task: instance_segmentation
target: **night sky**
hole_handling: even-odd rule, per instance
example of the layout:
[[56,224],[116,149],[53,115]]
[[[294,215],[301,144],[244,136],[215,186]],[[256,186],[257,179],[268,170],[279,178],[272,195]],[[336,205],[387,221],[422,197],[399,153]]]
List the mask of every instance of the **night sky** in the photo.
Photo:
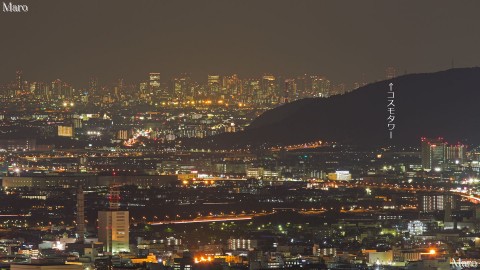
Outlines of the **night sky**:
[[15,4],[29,4],[29,12],[25,14],[8,14],[0,11],[1,37],[0,83],[13,80],[15,69],[23,69],[26,79],[46,81],[61,78],[78,86],[85,86],[92,75],[99,77],[101,84],[123,77],[128,81],[139,81],[146,78],[146,72],[160,71],[165,79],[181,72],[190,72],[196,80],[205,80],[208,73],[226,74],[237,73],[242,77],[257,76],[267,72],[278,74],[298,74],[305,73],[322,74],[337,82],[372,81],[385,78],[385,67],[396,66],[399,74],[443,70],[451,67],[453,58],[456,67],[477,66],[480,62],[480,1],[406,0],[393,1],[387,0],[329,0],[148,0],[116,1],[66,0],[11,0]]

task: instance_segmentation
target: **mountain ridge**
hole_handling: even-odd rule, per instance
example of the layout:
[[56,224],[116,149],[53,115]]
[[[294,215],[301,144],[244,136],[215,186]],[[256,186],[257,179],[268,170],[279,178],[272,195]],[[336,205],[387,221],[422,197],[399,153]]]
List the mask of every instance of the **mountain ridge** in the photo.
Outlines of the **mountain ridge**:
[[[349,93],[328,98],[312,98],[300,100],[280,106],[266,112],[253,121],[247,129],[239,133],[217,135],[208,140],[210,144],[222,147],[237,147],[267,145],[282,145],[307,142],[316,140],[333,141],[346,144],[367,145],[418,145],[421,137],[444,137],[451,141],[460,141],[470,143],[480,143],[480,126],[475,124],[480,116],[478,102],[480,98],[480,67],[451,69],[432,73],[411,74],[370,84]],[[387,128],[387,95],[389,83],[393,83],[396,124],[392,139],[389,139],[389,132]]]

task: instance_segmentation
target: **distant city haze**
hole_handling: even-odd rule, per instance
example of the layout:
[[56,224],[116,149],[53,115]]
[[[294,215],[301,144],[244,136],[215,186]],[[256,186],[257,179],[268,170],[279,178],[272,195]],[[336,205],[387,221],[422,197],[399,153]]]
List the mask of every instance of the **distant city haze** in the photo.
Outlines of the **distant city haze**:
[[115,81],[120,78],[133,82],[143,81],[147,72],[160,72],[163,78],[170,78],[182,72],[190,72],[196,81],[206,80],[207,74],[227,75],[235,73],[244,78],[268,73],[293,76],[306,73],[326,76],[334,81],[352,84],[356,82],[370,82],[385,78],[385,68],[396,67],[397,74],[438,71],[454,67],[477,66],[480,61],[480,38],[478,34],[480,1],[404,1],[343,1],[293,0],[231,1],[222,0],[136,1],[69,1],[57,0],[41,1],[15,0],[12,4],[27,4],[30,12],[20,14],[0,13],[0,22],[2,26],[0,74],[0,82],[10,82],[14,77],[15,71],[21,69],[32,80],[47,81],[61,78],[79,87],[87,87],[90,77],[97,76],[102,84]]

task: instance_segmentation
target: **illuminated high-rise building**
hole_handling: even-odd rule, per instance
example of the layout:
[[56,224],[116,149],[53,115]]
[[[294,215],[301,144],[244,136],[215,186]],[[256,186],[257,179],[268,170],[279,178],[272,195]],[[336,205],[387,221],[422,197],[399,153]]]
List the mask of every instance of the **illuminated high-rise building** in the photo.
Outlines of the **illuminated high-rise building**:
[[304,75],[297,76],[296,80],[295,78],[296,83],[297,91],[299,98],[302,98],[308,96],[311,89],[309,89],[308,85],[309,85],[308,81],[308,77],[305,73]]
[[242,80],[242,87],[243,91],[242,98],[242,102],[248,103],[259,102],[256,98],[260,90],[260,81],[257,79],[246,79]]
[[129,251],[129,212],[119,210],[120,191],[118,186],[112,186],[110,189],[109,201],[110,209],[106,211],[98,211],[98,240],[103,243],[106,251],[112,254]]
[[64,99],[71,99],[73,95],[73,87],[66,83],[61,81],[62,80],[58,79],[54,81],[51,84],[52,93],[54,97],[55,98],[59,100]]
[[452,163],[456,163],[458,164],[463,162],[465,158],[466,152],[466,146],[461,144],[458,144],[454,145],[450,145],[446,146],[446,150],[445,157],[447,162]]
[[160,89],[160,73],[149,73],[149,79],[148,83],[149,89],[150,90],[152,94],[158,92]]
[[208,75],[208,78],[207,83],[209,95],[212,96],[216,97],[219,94],[221,85],[220,80],[220,76],[218,75]]
[[444,163],[445,163],[446,145],[447,145],[443,139],[444,138],[431,139],[423,138],[421,139],[422,161],[422,166],[424,170],[441,170]]
[[188,74],[181,74],[181,75],[175,78],[173,78],[172,83],[172,87],[175,98],[176,97],[181,99],[186,98],[193,98],[193,92],[191,88],[191,82],[190,75]]
[[330,95],[330,84],[331,84],[330,80],[326,79],[323,79],[320,86],[320,93],[321,97],[329,97]]
[[33,82],[31,83],[30,84],[30,92],[37,98],[49,99],[49,86],[42,82]]
[[323,77],[317,76],[311,76],[312,92],[313,95],[317,97],[327,97],[329,96],[330,86],[330,81],[327,79]]
[[99,241],[103,243],[105,248],[105,251],[114,254],[120,252],[129,252],[129,211],[120,211],[110,210],[108,211],[99,211],[98,214],[98,237]]
[[141,82],[139,85],[139,91],[141,95],[143,95],[147,94],[148,90],[148,83],[146,82]]
[[96,77],[91,77],[89,83],[89,94],[92,95],[96,94],[98,89],[97,86],[98,88],[98,81]]
[[167,87],[161,87],[160,77],[160,73],[149,73],[148,90],[149,94],[148,92],[147,94],[153,97],[157,98],[161,100],[166,100],[170,98],[170,95]]
[[39,84],[35,82],[31,82],[33,83],[30,83],[29,87],[29,91],[30,93],[35,94],[36,93],[39,86]]
[[286,79],[285,82],[283,100],[284,103],[287,103],[293,100],[297,99],[297,93],[296,84],[294,79]]
[[271,75],[264,75],[262,78],[260,95],[258,95],[259,100],[263,103],[267,103],[278,102],[278,97],[276,94],[276,81],[275,76]]
[[22,76],[23,72],[21,70],[17,70],[19,71],[16,71],[16,87],[17,89],[15,90],[23,90],[23,83]]
[[227,89],[226,90],[226,94],[232,96],[242,95],[242,91],[241,82],[237,74],[234,74],[230,76],[225,76],[223,82],[223,88]]
[[63,86],[63,82],[59,79],[57,79],[51,83],[51,85],[52,93],[55,99],[61,99],[62,97],[63,89],[62,91]]

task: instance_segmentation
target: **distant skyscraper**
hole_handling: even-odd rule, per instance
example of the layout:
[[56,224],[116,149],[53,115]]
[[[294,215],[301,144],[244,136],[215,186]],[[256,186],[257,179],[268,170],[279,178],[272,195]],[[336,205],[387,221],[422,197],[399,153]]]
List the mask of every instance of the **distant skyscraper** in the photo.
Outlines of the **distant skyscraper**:
[[329,95],[330,85],[330,81],[323,77],[317,76],[311,76],[312,92],[313,95],[319,97],[328,97]]
[[430,170],[441,169],[445,161],[446,148],[446,144],[442,138],[432,139],[422,138],[421,142],[422,156],[422,166],[424,170]]
[[248,103],[253,103],[260,90],[260,81],[257,79],[243,79],[242,82],[243,96],[242,94],[243,102]]
[[276,94],[276,83],[275,76],[271,75],[264,75],[262,78],[261,89],[259,97],[258,95],[259,100],[263,103],[267,103],[278,102],[278,97]]
[[139,91],[141,95],[143,95],[147,94],[148,87],[148,83],[146,82],[141,82],[139,85]]
[[160,73],[149,73],[149,83],[148,81],[149,90],[152,92],[150,93],[155,93],[159,91],[160,87]]
[[183,99],[184,98],[188,97],[192,98],[193,97],[193,93],[191,90],[191,79],[189,75],[187,74],[183,74],[175,78],[172,79],[173,83],[172,87],[174,94],[175,97]]
[[52,93],[55,99],[61,99],[62,97],[63,89],[63,83],[60,79],[56,79],[58,80],[53,81],[51,85]]
[[41,82],[32,82],[30,85],[30,91],[36,96],[34,97],[41,98],[47,100],[49,99],[49,89],[47,85],[45,83]]
[[218,75],[208,75],[208,79],[207,83],[208,87],[208,94],[215,97],[219,94],[221,85],[220,80],[220,76]]
[[284,103],[287,103],[297,98],[297,91],[295,81],[294,79],[287,79],[285,80],[284,97]]
[[168,91],[168,87],[161,87],[160,77],[160,73],[149,73],[149,77],[148,86],[149,93],[148,94],[152,96],[161,100],[165,100],[169,99],[171,95]]
[[120,99],[120,98],[124,92],[125,88],[124,80],[123,78],[119,78],[116,86],[114,86],[113,91],[114,89],[113,94],[116,99]]
[[224,77],[224,86],[223,86],[226,90],[226,94],[230,96],[236,96],[242,94],[242,91],[241,82],[237,74],[233,74],[233,75]]
[[15,90],[23,90],[23,83],[22,76],[23,72],[20,70],[19,69],[16,73],[16,87],[17,89]]
[[330,80],[326,79],[323,79],[321,83],[320,94],[321,92],[321,97],[329,97],[330,95],[330,84],[331,84]]
[[308,77],[305,73],[304,75],[298,76],[295,81],[296,81],[297,92],[300,99],[301,98],[308,96],[309,89],[308,88],[308,84],[307,79],[308,81]]
[[392,79],[396,77],[396,69],[393,67],[388,67],[386,70],[386,79]]
[[98,85],[98,81],[96,77],[91,77],[89,83],[89,93],[90,95],[94,95],[97,93],[98,87],[97,89]]

